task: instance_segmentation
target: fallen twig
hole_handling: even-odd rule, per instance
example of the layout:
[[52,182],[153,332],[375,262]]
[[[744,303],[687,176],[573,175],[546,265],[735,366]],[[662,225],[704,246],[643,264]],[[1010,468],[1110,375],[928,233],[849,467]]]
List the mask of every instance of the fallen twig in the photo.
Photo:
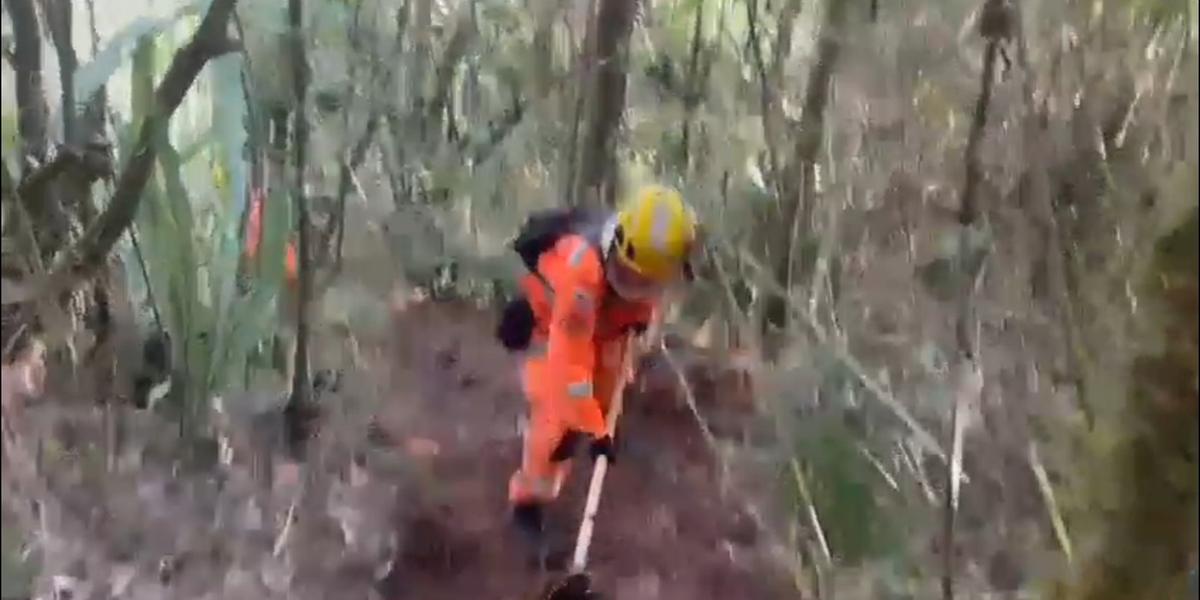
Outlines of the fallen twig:
[[893,476],[887,470],[884,466],[865,445],[859,442],[858,447],[860,453],[878,472],[884,480],[894,491],[899,492],[899,487],[897,482]]
[[727,470],[718,448],[716,439],[704,418],[699,412],[693,392],[684,372],[664,342],[660,337],[659,347],[666,361],[676,378],[689,410],[693,416],[704,439],[716,458],[721,468],[723,481]]
[[832,556],[812,498],[796,459],[792,457],[789,462],[792,475],[801,498],[805,504],[811,526],[816,536],[825,567],[832,566]]
[[298,499],[293,499],[286,514],[285,522],[279,533],[273,546],[272,557],[278,557],[286,545],[290,535],[295,517],[294,517]]
[[1047,509],[1056,538],[1066,557],[1069,566],[1073,561],[1072,545],[1062,516],[1044,466],[1038,452],[1036,442],[1031,441],[1028,448],[1028,459]]
[[947,483],[944,510],[943,553],[944,564],[943,581],[943,596],[948,599],[953,597],[953,576],[955,561],[954,543],[957,511],[962,477],[962,449],[968,409],[978,403],[982,388],[982,375],[974,361],[964,357],[959,363],[956,372],[957,380],[951,418],[951,458],[947,465]]
[[914,455],[915,451],[907,440],[896,440],[898,451],[903,462],[919,485],[924,497],[930,505],[935,505],[937,501],[935,493],[923,466],[918,461]]

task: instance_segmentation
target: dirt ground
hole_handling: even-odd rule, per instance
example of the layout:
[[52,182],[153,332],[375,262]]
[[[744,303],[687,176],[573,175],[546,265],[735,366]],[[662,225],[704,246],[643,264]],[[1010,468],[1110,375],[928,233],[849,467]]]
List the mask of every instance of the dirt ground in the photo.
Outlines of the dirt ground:
[[[520,456],[519,420],[525,409],[516,378],[517,359],[492,340],[493,316],[467,304],[425,304],[411,307],[395,318],[394,370],[388,376],[395,396],[379,420],[388,438],[406,446],[419,463],[421,489],[402,493],[398,513],[400,551],[384,587],[391,600],[486,598],[498,600],[536,598],[548,575],[526,565],[519,543],[507,520],[506,483]],[[635,385],[626,397],[626,411],[619,426],[620,454],[607,479],[589,559],[597,590],[619,600],[691,600],[783,597],[767,564],[755,522],[720,499],[712,458],[691,415],[668,393],[638,393]],[[549,515],[551,534],[568,550],[573,544],[590,470],[590,460],[580,455],[563,494]]]

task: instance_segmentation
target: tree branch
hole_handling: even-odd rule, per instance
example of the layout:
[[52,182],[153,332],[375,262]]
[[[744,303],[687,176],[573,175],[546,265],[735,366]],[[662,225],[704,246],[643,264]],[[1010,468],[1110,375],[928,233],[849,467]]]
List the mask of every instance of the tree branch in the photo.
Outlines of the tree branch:
[[71,35],[73,28],[73,8],[70,0],[43,0],[43,12],[48,25],[59,63],[59,73],[61,92],[61,114],[64,130],[64,138],[68,144],[79,143],[78,113],[74,87],[74,77],[79,64]]
[[14,48],[12,57],[16,78],[18,113],[18,127],[22,141],[23,156],[41,160],[46,150],[47,109],[42,86],[42,44],[36,6],[32,0],[7,0],[7,5],[13,26]]
[[[125,167],[119,175],[109,207],[85,233],[75,247],[64,253],[46,280],[4,298],[3,304],[19,303],[67,291],[92,274],[105,260],[109,252],[134,219],[141,201],[142,192],[151,174],[157,153],[154,141],[166,128],[172,115],[206,63],[233,48],[226,35],[226,27],[237,0],[214,0],[192,39],[176,53],[163,80],[155,91],[156,113],[140,125],[136,144]],[[30,0],[17,0],[16,4]]]
[[337,203],[335,261],[333,267],[333,277],[341,271],[343,260],[346,198],[352,186],[354,173],[363,161],[377,131],[381,115],[373,113],[368,116],[366,128],[351,150],[349,161],[343,161],[340,172]]

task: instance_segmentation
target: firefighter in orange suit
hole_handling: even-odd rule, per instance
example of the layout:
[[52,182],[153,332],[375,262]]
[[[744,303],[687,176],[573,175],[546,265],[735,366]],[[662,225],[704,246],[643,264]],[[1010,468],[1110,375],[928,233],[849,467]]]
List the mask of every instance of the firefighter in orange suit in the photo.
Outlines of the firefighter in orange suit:
[[528,248],[517,248],[531,271],[521,281],[523,298],[507,307],[498,334],[510,349],[520,348],[525,353],[520,378],[530,410],[520,466],[510,479],[508,492],[515,522],[521,530],[540,541],[543,505],[556,498],[567,474],[575,443],[590,439],[591,456],[614,458],[613,439],[607,434],[606,413],[615,388],[627,381],[624,340],[628,331],[644,332],[654,316],[663,293],[672,283],[691,277],[689,259],[696,236],[697,219],[676,189],[656,185],[643,188],[615,214],[589,214],[577,210],[543,225]]

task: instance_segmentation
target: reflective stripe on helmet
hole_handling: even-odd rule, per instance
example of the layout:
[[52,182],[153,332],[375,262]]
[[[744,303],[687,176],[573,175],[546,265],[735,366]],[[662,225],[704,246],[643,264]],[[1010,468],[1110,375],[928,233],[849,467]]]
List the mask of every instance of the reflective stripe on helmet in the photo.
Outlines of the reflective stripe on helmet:
[[651,239],[654,249],[661,253],[668,253],[668,239],[670,232],[670,227],[675,216],[670,206],[663,202],[658,202],[654,208],[651,224]]

